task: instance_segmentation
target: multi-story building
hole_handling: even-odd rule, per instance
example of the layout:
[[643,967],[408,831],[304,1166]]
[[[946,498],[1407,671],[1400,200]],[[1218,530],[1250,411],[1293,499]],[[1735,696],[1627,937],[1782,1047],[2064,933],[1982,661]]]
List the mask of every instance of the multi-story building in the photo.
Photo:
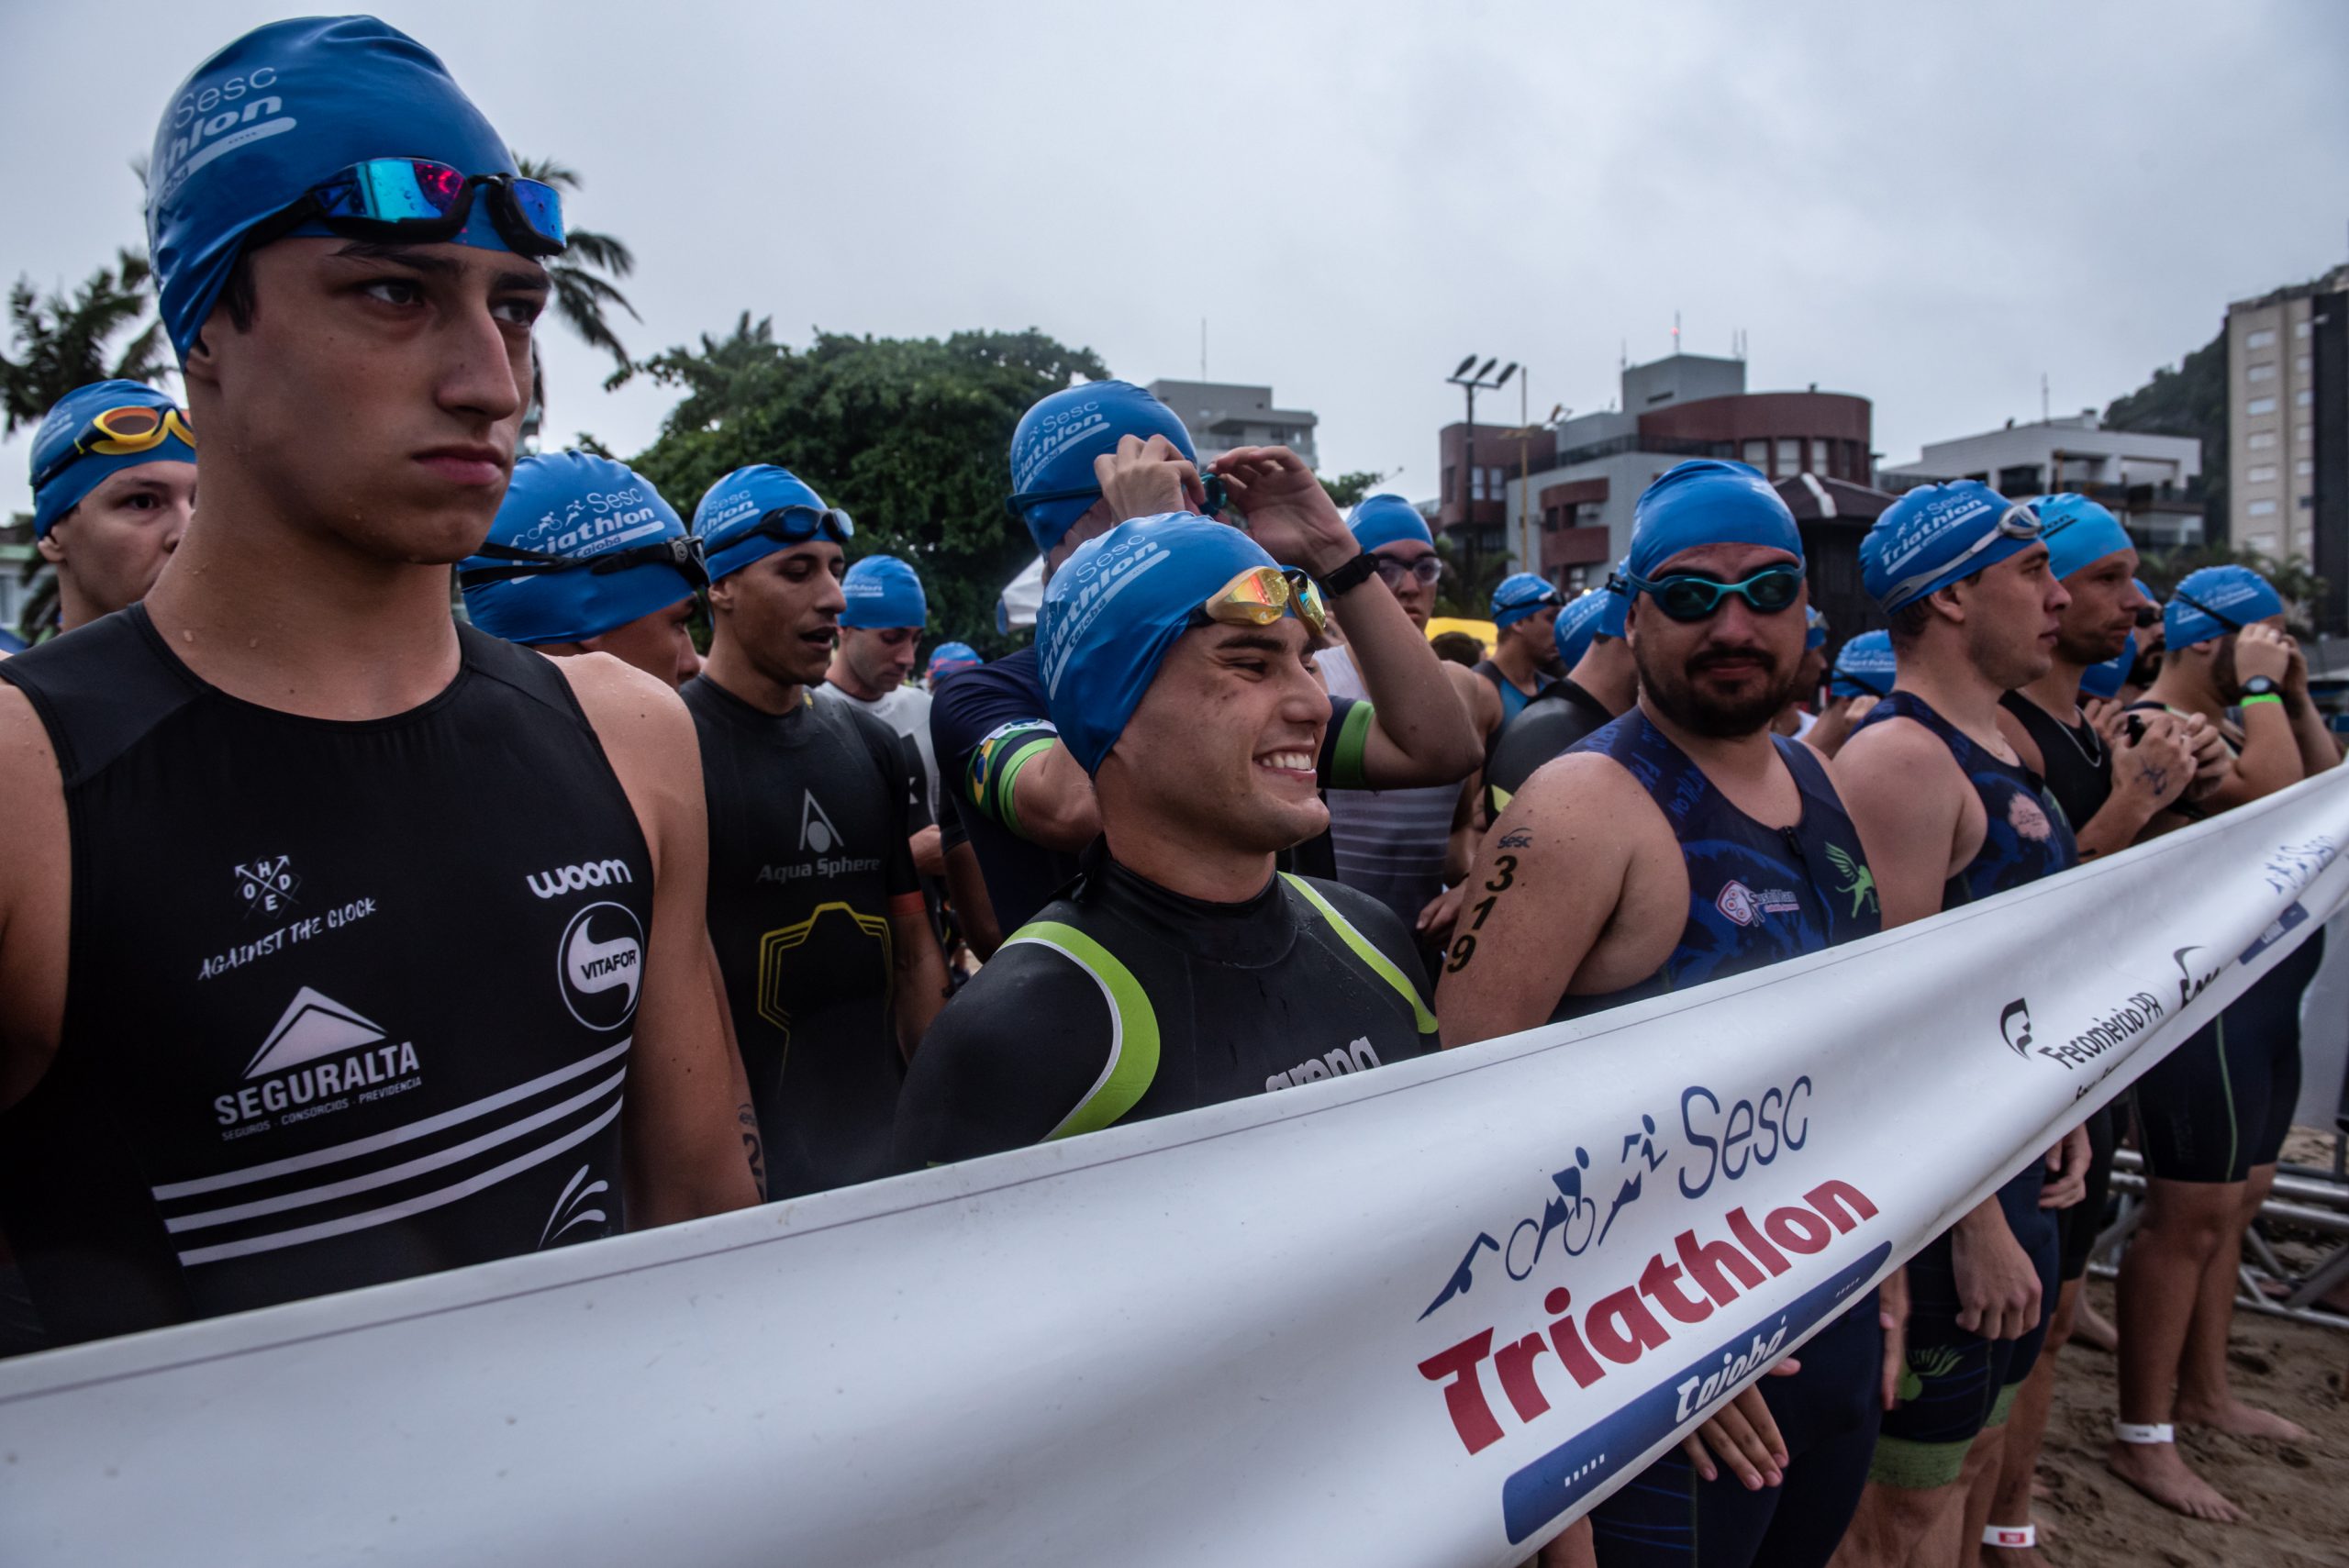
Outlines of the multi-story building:
[[2321,631],[2349,630],[2349,264],[2318,280],[2229,305],[2226,320],[2229,424],[2228,519],[2231,543],[2283,560],[2302,556],[2327,583],[2326,603],[2316,612]]
[[1473,464],[1464,464],[1465,427],[1456,424],[1442,431],[1442,484],[1436,520],[1455,538],[1480,552],[1507,551],[1522,569],[1536,570],[1570,591],[1598,584],[1628,547],[1634,502],[1646,485],[1685,457],[1715,457],[1746,462],[1777,482],[1806,473],[1865,487],[1870,477],[1871,406],[1864,397],[1819,391],[1748,393],[1743,361],[1678,354],[1622,371],[1620,410],[1585,415],[1527,434],[1513,428],[1477,427]]
[[1310,468],[1319,468],[1314,441],[1318,417],[1312,411],[1275,407],[1272,387],[1161,379],[1149,384],[1146,390],[1172,409],[1188,429],[1202,463],[1236,448],[1250,446],[1286,446],[1296,452]]
[[1879,488],[1897,494],[1924,484],[1969,478],[2018,500],[2063,490],[2089,495],[2112,510],[2142,548],[2167,549],[2203,542],[2202,452],[2197,438],[2104,429],[2094,409],[2026,424],[2009,421],[2000,429],[1924,445],[1916,461],[1882,469]]

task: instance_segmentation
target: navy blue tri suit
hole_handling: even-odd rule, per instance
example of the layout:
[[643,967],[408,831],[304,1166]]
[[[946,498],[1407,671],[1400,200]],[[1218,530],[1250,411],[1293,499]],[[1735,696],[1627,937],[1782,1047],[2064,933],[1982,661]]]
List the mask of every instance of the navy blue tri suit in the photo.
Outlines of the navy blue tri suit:
[[[1967,1449],[1982,1429],[2004,1423],[2014,1394],[2035,1362],[2057,1295],[2060,1249],[2057,1213],[2039,1207],[2045,1173],[2043,1160],[2032,1158],[1996,1195],[2006,1222],[2037,1269],[2043,1289],[2040,1322],[2014,1341],[1990,1341],[1956,1326],[1960,1305],[1951,1233],[1937,1238],[1906,1265],[1910,1302],[1898,1407],[1884,1418],[1870,1479],[1900,1488],[1929,1489],[1956,1481]],[[1896,689],[1862,721],[1861,728],[1898,717],[1920,723],[1943,742],[1984,804],[1987,833],[1976,857],[1944,883],[1943,910],[1986,898],[2076,866],[2079,857],[2071,825],[2041,778],[2018,763],[2002,761],[1947,721],[1913,693]]]
[[1208,903],[1173,892],[1117,863],[1097,842],[1070,889],[1017,931],[940,1013],[915,1060],[897,1111],[896,1154],[902,1169],[952,1162],[1295,1085],[1434,1051],[1439,1041],[1411,936],[1381,903],[1341,884],[1275,873],[1258,895],[1241,903]]
[[[2322,962],[2324,934],[2321,928],[2221,1012],[2142,1075],[2130,1092],[2148,1173],[2167,1181],[2223,1184],[2245,1181],[2254,1168],[2276,1162],[2290,1127],[2302,1079],[2300,999]],[[2162,705],[2138,702],[2130,710],[2163,711]]]
[[[1776,963],[1876,933],[1881,912],[1861,840],[1818,756],[1801,744],[1773,739],[1801,795],[1802,813],[1796,825],[1771,828],[1744,814],[1637,707],[1568,749],[1607,755],[1631,773],[1656,801],[1682,846],[1689,880],[1688,913],[1679,942],[1653,976],[1616,993],[1563,997],[1553,1018],[1577,1017]],[[1658,1461],[1591,1514],[1598,1562],[1605,1568],[1695,1562],[1709,1568],[1804,1568],[1826,1563],[1858,1505],[1876,1433],[1883,1337],[1874,1292],[1854,1301],[1797,1352],[1801,1371],[1760,1385],[1789,1453],[1782,1487],[1749,1491],[1728,1473],[1706,1484],[1677,1450]]]
[[[935,689],[930,715],[934,755],[938,760],[941,794],[954,794],[964,833],[977,858],[1000,930],[1008,933],[1035,917],[1078,872],[1078,857],[1045,849],[1020,831],[1014,804],[1014,785],[1020,772],[1056,741],[1035,650],[1031,646],[989,664],[963,671]],[[1363,787],[1363,756],[1374,711],[1371,703],[1333,696],[1331,716],[1317,763],[1318,784],[1324,789]],[[1315,872],[1327,862],[1327,844],[1320,844],[1320,859],[1300,858],[1298,868]]]

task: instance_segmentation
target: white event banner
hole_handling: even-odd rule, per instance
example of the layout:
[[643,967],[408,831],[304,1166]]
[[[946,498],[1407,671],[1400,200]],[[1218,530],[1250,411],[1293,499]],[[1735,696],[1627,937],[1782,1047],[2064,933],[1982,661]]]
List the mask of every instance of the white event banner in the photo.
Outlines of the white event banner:
[[1581,1020],[1361,1073],[1331,1039],[1331,1077],[1251,1100],[682,1226],[0,1363],[0,1561],[19,1568],[64,1563],[946,1564],[1513,1564],[1606,1495],[2185,1037],[2323,922],[2349,892],[2349,775],[2333,774],[2082,870],[1860,943]]

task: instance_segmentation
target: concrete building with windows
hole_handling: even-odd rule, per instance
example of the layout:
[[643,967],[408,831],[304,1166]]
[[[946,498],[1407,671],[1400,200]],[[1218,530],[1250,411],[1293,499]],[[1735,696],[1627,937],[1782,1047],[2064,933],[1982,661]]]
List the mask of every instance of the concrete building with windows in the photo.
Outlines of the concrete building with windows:
[[1271,386],[1168,380],[1152,381],[1145,389],[1164,403],[1185,423],[1203,463],[1236,448],[1253,446],[1285,446],[1295,451],[1310,468],[1319,469],[1314,439],[1319,417],[1309,410],[1277,408]]
[[1569,417],[1553,428],[1478,428],[1473,465],[1462,463],[1464,427],[1455,424],[1441,433],[1443,461],[1438,524],[1482,552],[1507,551],[1521,569],[1536,570],[1569,591],[1598,584],[1628,547],[1634,503],[1646,485],[1686,457],[1715,457],[1749,462],[1776,482],[1806,474],[1865,487],[1870,476],[1871,406],[1865,398],[1833,392],[1748,392],[1744,361],[1678,354],[1621,371],[1620,409]]
[[2318,280],[2229,305],[2226,320],[2230,462],[2228,519],[2231,543],[2283,560],[2301,556],[2328,582],[2326,602],[2315,615],[2322,632],[2349,630],[2349,264]]
[[2142,548],[2168,549],[2204,541],[2201,443],[2194,438],[2105,429],[2093,409],[2028,424],[2010,421],[2001,429],[1927,444],[1917,460],[1881,470],[1878,487],[1895,495],[1925,484],[1968,478],[1985,484],[2017,501],[2062,490],[2089,495],[2113,511]]

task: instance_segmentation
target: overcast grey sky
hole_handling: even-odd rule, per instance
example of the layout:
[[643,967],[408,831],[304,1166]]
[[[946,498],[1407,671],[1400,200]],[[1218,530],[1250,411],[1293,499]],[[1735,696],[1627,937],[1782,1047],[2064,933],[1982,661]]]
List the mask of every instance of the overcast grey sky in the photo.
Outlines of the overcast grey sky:
[[[1675,308],[1690,351],[1726,354],[1737,328],[1750,335],[1750,385],[1853,391],[1874,400],[1876,448],[1899,462],[1927,442],[2037,415],[2043,371],[2058,412],[2101,405],[2214,335],[2228,300],[2308,277],[2349,256],[2349,5],[2264,3],[1674,4],[1045,6],[436,0],[379,8],[440,54],[517,149],[568,161],[587,178],[572,221],[628,239],[640,260],[624,338],[639,354],[723,329],[746,307],[796,343],[815,328],[896,337],[1032,326],[1097,351],[1130,380],[1197,374],[1203,317],[1212,378],[1273,384],[1282,405],[1318,410],[1324,471],[1401,469],[1397,489],[1433,491],[1437,429],[1461,410],[1443,375],[1471,350],[1530,365],[1531,412],[1606,407],[1624,346],[1635,361],[1667,352]],[[71,284],[142,232],[131,172],[170,91],[203,55],[250,24],[314,7],[206,3],[136,6],[102,28],[78,8],[0,0],[0,56],[17,64],[0,105],[0,274]],[[551,437],[587,429],[625,455],[649,442],[671,398],[649,383],[605,395],[602,361],[550,327]],[[0,507],[27,506],[24,435],[0,447]]]

